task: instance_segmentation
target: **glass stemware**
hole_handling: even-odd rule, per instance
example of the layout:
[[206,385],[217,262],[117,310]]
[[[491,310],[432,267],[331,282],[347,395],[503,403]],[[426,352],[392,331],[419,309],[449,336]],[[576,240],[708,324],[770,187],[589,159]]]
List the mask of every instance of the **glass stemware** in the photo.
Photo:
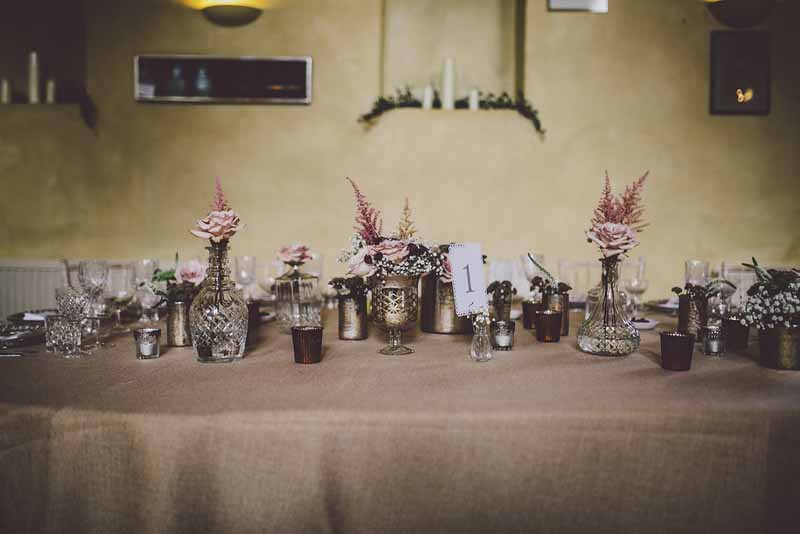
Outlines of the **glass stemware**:
[[158,259],[146,258],[135,261],[133,265],[134,277],[136,288],[136,299],[142,307],[142,316],[139,322],[140,325],[148,325],[159,320],[158,313],[156,306],[161,302],[161,297],[155,293],[155,291],[151,284],[154,275],[159,266]]
[[629,277],[625,279],[624,284],[625,289],[631,296],[632,308],[631,319],[634,320],[642,318],[641,314],[642,296],[647,290],[649,286],[649,281],[644,278],[645,272],[645,258],[639,257],[637,265]]
[[133,264],[134,274],[134,278],[137,286],[143,282],[150,282],[159,266],[159,262],[157,259],[147,258],[138,260]]
[[87,293],[90,299],[89,310],[89,315],[94,316],[101,316],[105,311],[105,304],[101,297],[107,285],[109,276],[109,264],[104,260],[81,260],[78,266],[78,277],[81,288]]
[[685,283],[700,286],[705,286],[709,280],[709,261],[691,259],[685,261]]
[[115,323],[111,330],[112,333],[128,333],[130,329],[122,325],[122,313],[131,304],[136,292],[134,282],[134,271],[132,263],[124,263],[113,266],[110,270],[109,281],[104,296],[114,316]]

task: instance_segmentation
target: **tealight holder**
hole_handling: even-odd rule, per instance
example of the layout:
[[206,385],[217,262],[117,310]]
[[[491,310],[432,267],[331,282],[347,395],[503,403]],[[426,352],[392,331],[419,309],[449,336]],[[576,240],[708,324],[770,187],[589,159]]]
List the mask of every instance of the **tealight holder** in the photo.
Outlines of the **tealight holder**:
[[663,369],[675,371],[688,371],[691,367],[692,356],[695,340],[694,334],[670,331],[670,332],[660,332],[661,348],[661,365]]
[[515,321],[496,321],[491,324],[491,337],[493,348],[499,351],[508,351],[512,350],[514,342],[515,325]]
[[748,348],[749,327],[741,323],[740,317],[728,317],[722,319],[722,327],[726,348],[732,350],[744,350]]
[[531,330],[535,328],[536,317],[536,313],[545,309],[543,302],[539,301],[526,300],[522,302],[523,322],[523,329]]
[[539,342],[560,342],[562,324],[562,311],[543,310],[536,313],[536,337]]
[[718,325],[711,325],[703,327],[703,351],[705,355],[719,357],[724,355],[725,351],[725,340],[723,334],[722,327]]
[[313,364],[320,363],[322,358],[322,343],[323,327],[315,325],[311,326],[305,326],[299,325],[291,327],[295,363],[302,364]]
[[136,347],[136,355],[137,359],[155,359],[160,357],[160,342],[161,328],[138,328],[133,330],[133,334]]

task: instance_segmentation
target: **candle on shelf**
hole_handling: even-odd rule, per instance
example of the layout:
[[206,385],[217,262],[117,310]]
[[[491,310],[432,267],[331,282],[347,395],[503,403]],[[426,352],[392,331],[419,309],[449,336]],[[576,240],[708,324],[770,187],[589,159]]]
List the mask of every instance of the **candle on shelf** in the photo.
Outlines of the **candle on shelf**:
[[455,107],[455,83],[454,62],[452,58],[447,58],[444,63],[442,75],[442,109],[449,110],[453,110]]
[[45,102],[48,104],[54,104],[56,100],[56,82],[52,78],[47,80],[46,84],[45,97]]
[[28,101],[32,104],[36,104],[40,102],[39,81],[39,71],[38,56],[37,52],[34,51],[29,53],[28,92]]
[[473,111],[477,111],[480,107],[479,100],[479,91],[476,89],[472,89],[469,94],[469,109]]
[[0,104],[11,104],[11,89],[10,84],[7,78],[2,78],[0,81]]
[[433,109],[434,95],[434,91],[433,86],[429,85],[424,88],[423,97],[422,108],[428,110]]

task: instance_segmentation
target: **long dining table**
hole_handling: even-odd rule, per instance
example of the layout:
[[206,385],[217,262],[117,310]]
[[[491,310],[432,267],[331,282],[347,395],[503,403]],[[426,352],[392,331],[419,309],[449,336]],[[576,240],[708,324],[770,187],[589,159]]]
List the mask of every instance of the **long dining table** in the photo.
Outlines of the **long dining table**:
[[[385,336],[374,328],[366,341],[338,341],[335,312],[325,317],[324,361],[312,366],[293,363],[291,336],[280,334],[276,324],[260,324],[244,359],[232,364],[198,364],[191,348],[163,348],[160,359],[137,361],[131,334],[115,337],[111,345],[81,359],[68,360],[37,347],[17,358],[0,358],[0,533],[182,532],[359,533],[418,532],[454,533],[573,532],[614,533],[800,532],[800,373],[762,368],[756,363],[757,343],[748,350],[709,358],[696,347],[691,371],[673,372],[660,369],[658,332],[643,331],[640,349],[627,357],[609,358],[580,353],[574,336],[579,317],[572,319],[572,331],[558,343],[539,343],[518,321],[514,351],[496,352],[493,362],[475,363],[469,359],[470,337],[411,333],[406,337],[416,353],[395,358],[377,354]],[[662,328],[674,328],[674,319],[658,315]]]

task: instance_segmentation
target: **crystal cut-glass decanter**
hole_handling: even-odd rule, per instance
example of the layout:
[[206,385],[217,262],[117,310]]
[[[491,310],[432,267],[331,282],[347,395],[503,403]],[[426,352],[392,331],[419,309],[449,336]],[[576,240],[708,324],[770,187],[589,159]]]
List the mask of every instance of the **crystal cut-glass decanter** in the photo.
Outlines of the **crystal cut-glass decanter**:
[[290,334],[292,326],[321,325],[321,302],[318,276],[301,271],[302,262],[287,262],[288,270],[282,275],[276,279],[277,313],[281,331],[286,334]]
[[207,247],[209,254],[208,270],[199,294],[194,298],[190,310],[191,335],[198,361],[206,363],[217,363],[230,362],[242,358],[245,348],[248,326],[248,309],[241,292],[236,290],[231,278],[228,263],[228,244],[226,240]]
[[639,332],[627,318],[617,285],[618,281],[619,261],[617,257],[613,257],[602,259],[602,277],[598,299],[586,320],[581,325],[577,334],[579,348],[583,351],[592,354],[610,356],[624,356],[637,350],[640,340]]

